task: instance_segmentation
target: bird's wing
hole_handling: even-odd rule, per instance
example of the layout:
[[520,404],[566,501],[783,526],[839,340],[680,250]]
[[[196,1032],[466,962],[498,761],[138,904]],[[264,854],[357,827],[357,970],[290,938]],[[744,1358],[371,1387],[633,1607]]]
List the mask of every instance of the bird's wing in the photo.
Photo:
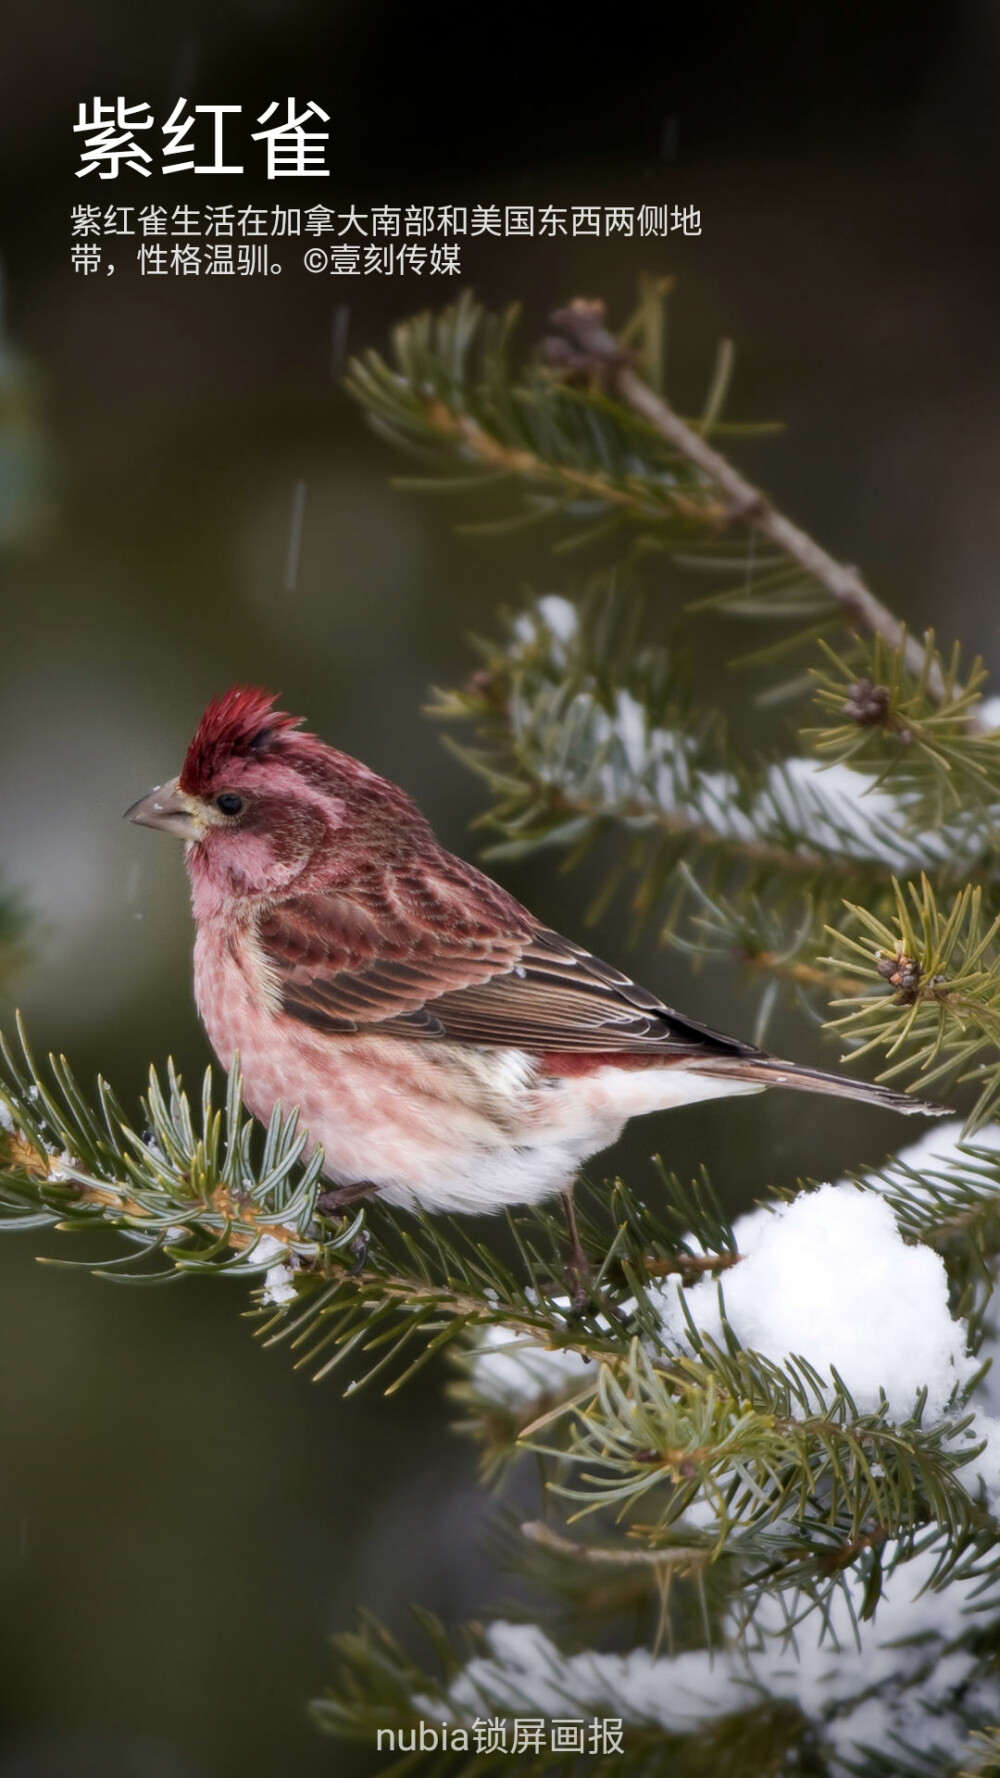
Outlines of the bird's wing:
[[424,868],[407,883],[396,878],[376,894],[339,892],[295,898],[272,906],[259,920],[258,941],[287,1015],[331,1034],[374,1031],[385,1035],[521,1048],[537,1053],[624,1052],[672,1057],[753,1057],[762,1052],[677,1014],[627,976],[560,935],[539,926],[525,910],[471,867],[463,866],[460,884]]

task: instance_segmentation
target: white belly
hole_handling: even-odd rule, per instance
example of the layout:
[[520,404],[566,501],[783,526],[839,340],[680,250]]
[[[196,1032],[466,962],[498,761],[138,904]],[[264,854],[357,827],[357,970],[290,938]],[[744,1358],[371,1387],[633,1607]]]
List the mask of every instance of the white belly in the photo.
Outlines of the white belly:
[[326,1126],[324,1146],[329,1174],[344,1183],[360,1178],[377,1179],[386,1202],[407,1208],[487,1213],[515,1205],[537,1203],[569,1187],[585,1162],[614,1143],[631,1117],[709,1099],[760,1091],[760,1086],[669,1069],[627,1070],[609,1066],[583,1077],[538,1076],[536,1059],[521,1051],[476,1051],[476,1061],[489,1075],[490,1096],[501,1082],[504,1098],[503,1130],[491,1118],[484,1126],[459,1103],[434,1121],[433,1134],[425,1129],[399,1142],[400,1130],[381,1128],[378,1114],[366,1118],[346,1173],[337,1161],[345,1133],[343,1122],[319,1117],[309,1127]]

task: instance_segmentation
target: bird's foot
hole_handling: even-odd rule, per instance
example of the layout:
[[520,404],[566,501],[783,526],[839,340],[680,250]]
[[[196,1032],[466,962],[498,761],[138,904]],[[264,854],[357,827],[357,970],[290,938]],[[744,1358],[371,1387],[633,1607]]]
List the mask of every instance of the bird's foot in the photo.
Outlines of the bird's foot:
[[628,1317],[617,1304],[610,1299],[595,1274],[591,1263],[578,1237],[571,1241],[563,1275],[570,1294],[569,1317],[578,1320],[586,1316],[603,1317],[608,1321],[623,1324],[627,1323]]
[[581,1247],[571,1251],[564,1270],[564,1276],[570,1295],[570,1315],[579,1319],[595,1306],[593,1269]]
[[570,1293],[568,1316],[573,1320],[581,1320],[587,1316],[602,1317],[608,1321],[624,1325],[629,1317],[616,1305],[598,1285],[589,1262],[582,1252],[578,1255],[571,1255],[563,1273]]
[[572,1186],[561,1193],[569,1240],[569,1248],[564,1275],[570,1294],[570,1314],[577,1319],[594,1307],[594,1276],[589,1260],[581,1242],[575,1212]]

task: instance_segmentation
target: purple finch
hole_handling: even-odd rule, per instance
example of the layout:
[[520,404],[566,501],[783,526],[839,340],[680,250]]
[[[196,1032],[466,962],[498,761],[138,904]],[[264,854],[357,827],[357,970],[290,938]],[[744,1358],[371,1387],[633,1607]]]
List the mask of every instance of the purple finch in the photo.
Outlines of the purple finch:
[[261,690],[237,687],[207,707],[178,776],[133,806],[129,818],[183,838],[196,926],[194,991],[212,1046],[226,1070],[239,1054],[248,1106],[264,1122],[277,1104],[293,1109],[324,1154],[324,1174],[335,1186],[322,1207],[340,1208],[372,1191],[393,1205],[478,1213],[567,1193],[582,1162],[615,1142],[627,1120],[639,1114],[778,1085],[855,1098],[906,1112],[938,1110],[883,1087],[796,1066],[676,1013],[625,974],[544,926],[498,884],[442,847],[408,795],[361,763],[306,733]]

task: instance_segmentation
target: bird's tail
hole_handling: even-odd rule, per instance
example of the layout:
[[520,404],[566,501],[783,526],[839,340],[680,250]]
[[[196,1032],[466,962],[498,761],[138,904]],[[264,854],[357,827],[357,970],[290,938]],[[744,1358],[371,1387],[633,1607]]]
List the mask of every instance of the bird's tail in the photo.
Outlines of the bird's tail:
[[698,1062],[698,1072],[738,1080],[752,1081],[763,1087],[780,1086],[861,1100],[903,1113],[930,1116],[954,1115],[949,1108],[917,1099],[888,1087],[797,1065],[769,1057],[716,1057]]

